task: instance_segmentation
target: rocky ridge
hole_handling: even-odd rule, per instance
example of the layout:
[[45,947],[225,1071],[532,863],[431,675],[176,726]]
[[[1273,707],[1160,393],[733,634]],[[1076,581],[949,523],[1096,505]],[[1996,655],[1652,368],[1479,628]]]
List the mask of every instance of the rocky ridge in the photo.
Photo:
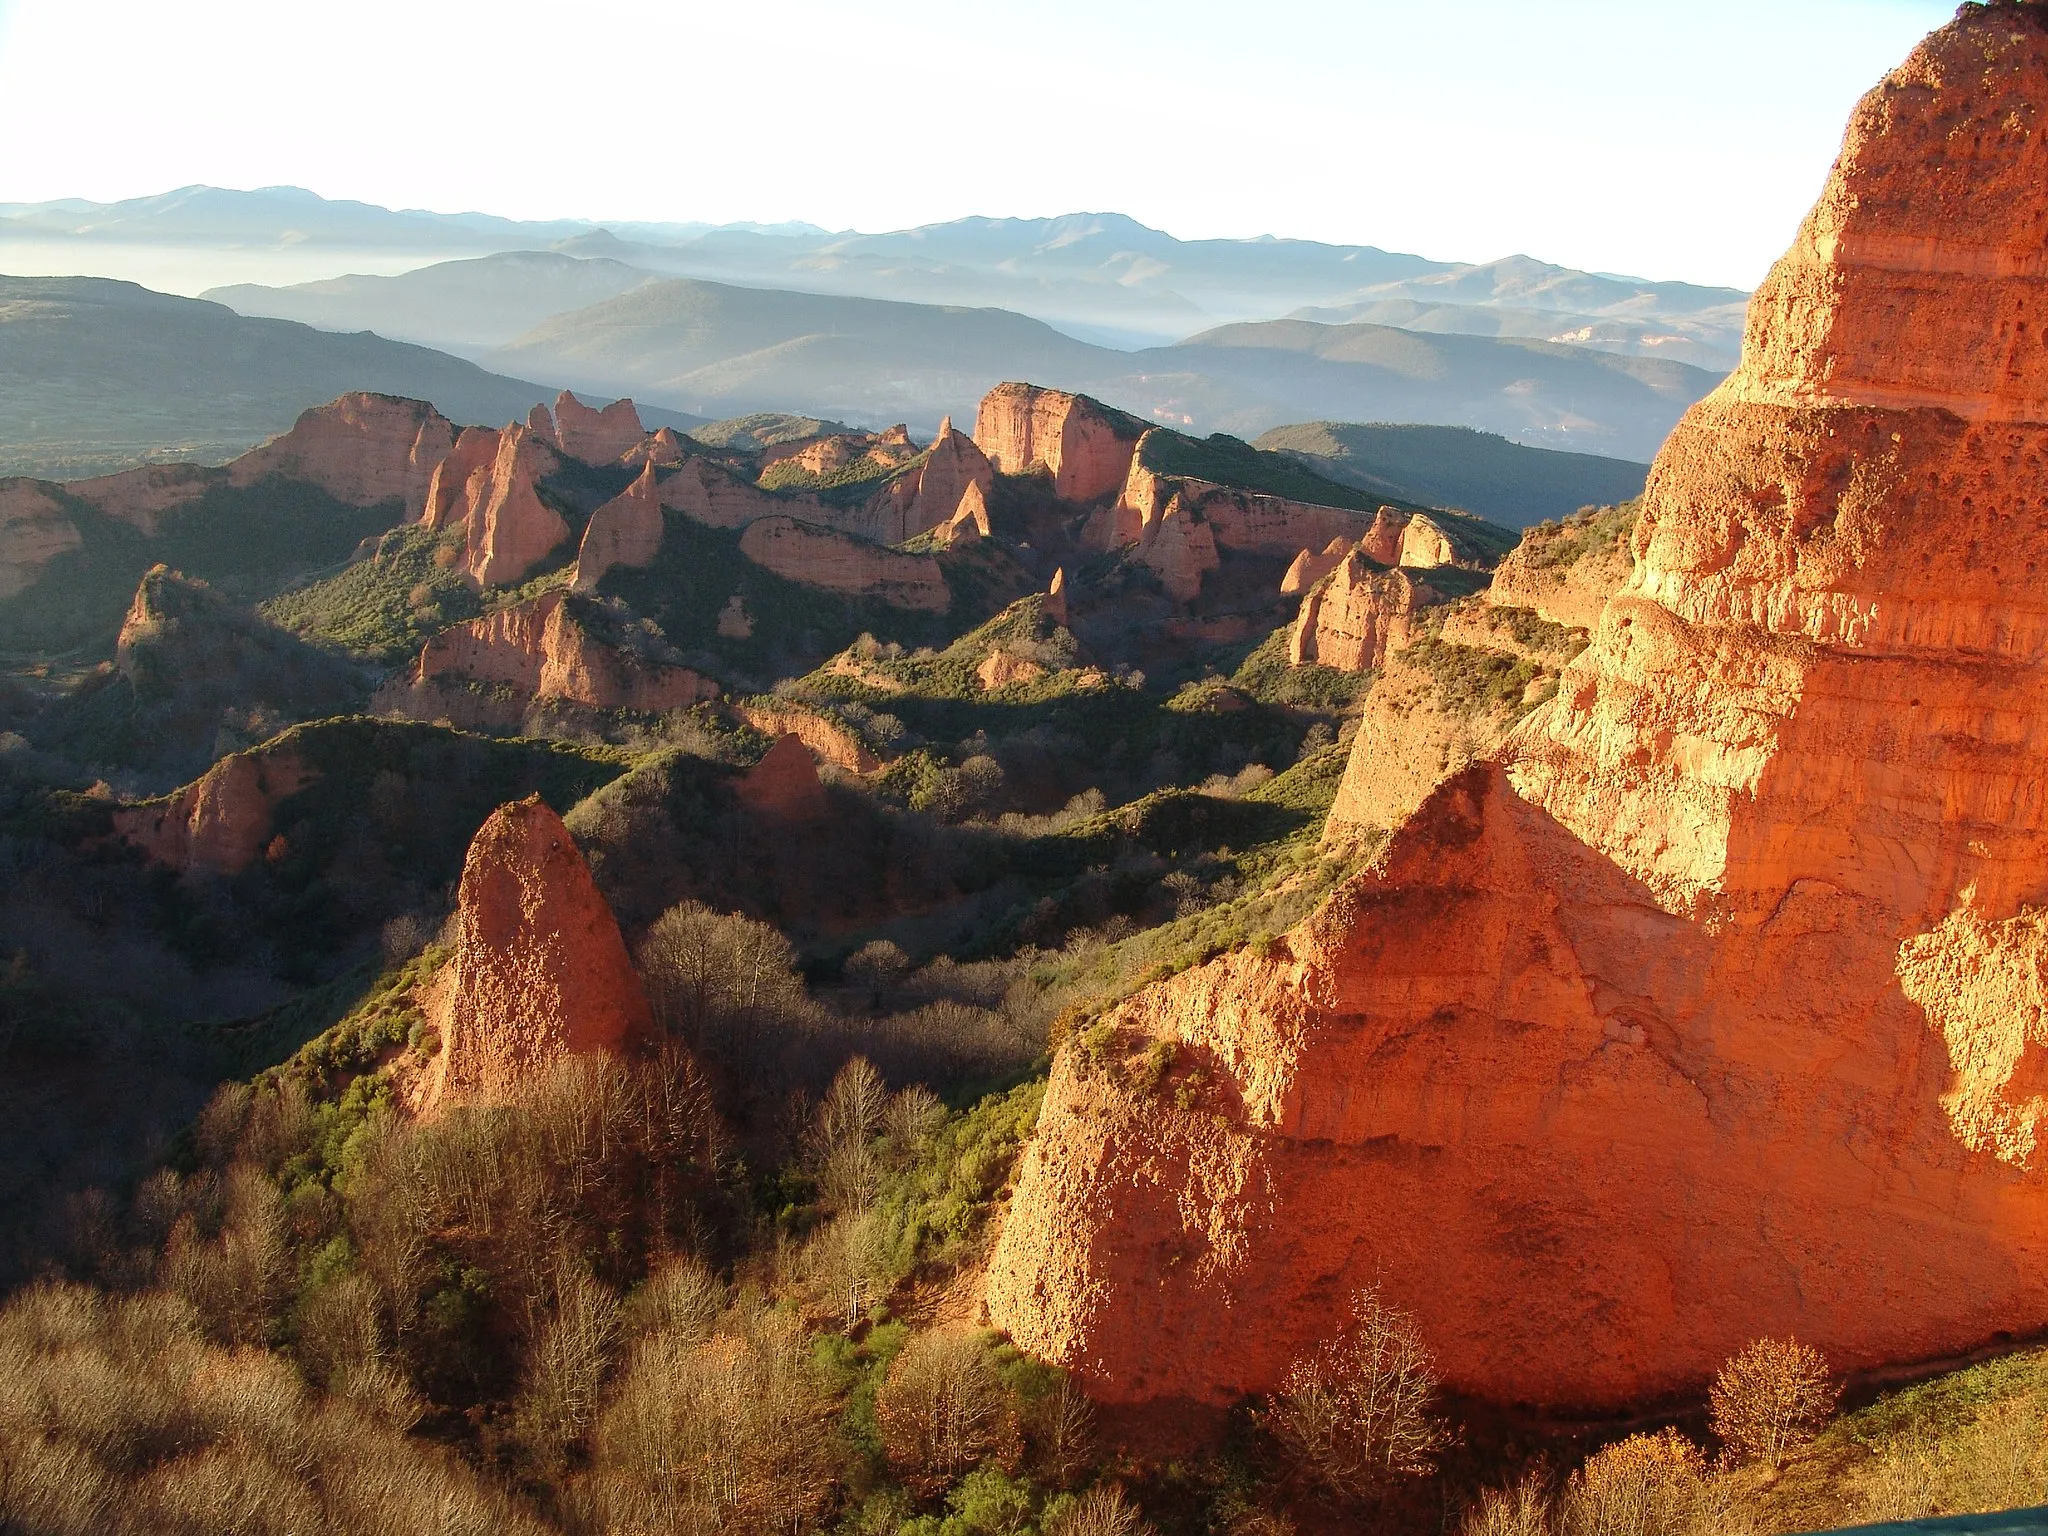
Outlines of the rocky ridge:
[[[2048,804],[2032,792],[2048,748],[2047,622],[2021,572],[2048,549],[2033,507],[2048,435],[2038,348],[2014,350],[2048,215],[2048,34],[2036,5],[1968,6],[1859,105],[1826,192],[1752,307],[1742,368],[1680,424],[1654,466],[1633,543],[1634,568],[1556,692],[1493,752],[1436,786],[1371,865],[1292,934],[1153,987],[1110,1016],[1094,1051],[1063,1051],[988,1276],[991,1319],[1109,1402],[1217,1404],[1272,1386],[1362,1283],[1414,1314],[1458,1391],[1549,1408],[1609,1409],[1694,1390],[1752,1337],[1797,1334],[1844,1370],[1939,1356],[2038,1326],[2048,1307],[2048,1188],[2034,1140],[2042,1046],[2019,979],[2038,966],[2048,873]],[[1158,1093],[1118,1067],[1158,1043],[1175,1051]]]

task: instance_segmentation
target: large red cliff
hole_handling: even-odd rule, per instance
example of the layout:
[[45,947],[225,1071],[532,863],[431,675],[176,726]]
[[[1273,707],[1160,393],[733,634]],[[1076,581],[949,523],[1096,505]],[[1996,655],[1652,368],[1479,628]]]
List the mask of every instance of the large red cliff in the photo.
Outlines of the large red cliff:
[[240,457],[228,466],[231,484],[253,485],[272,475],[316,485],[346,504],[367,506],[389,501],[402,503],[408,521],[419,517],[434,469],[455,443],[455,428],[433,406],[425,402],[357,391],[303,412],[290,431]]
[[1090,398],[1022,383],[1004,383],[991,390],[980,403],[973,441],[997,471],[1018,475],[1039,467],[1050,473],[1054,493],[1064,501],[1090,501],[1116,494],[1125,482],[1140,433],[1128,419],[1109,411]]
[[463,569],[480,586],[517,583],[568,538],[570,530],[563,517],[539,497],[539,482],[560,467],[560,456],[539,433],[529,426],[513,425],[500,430],[466,428],[431,475],[421,518],[429,529],[463,529],[464,537]]
[[[1415,1314],[1452,1387],[1499,1401],[1605,1409],[1695,1389],[1750,1338],[1795,1333],[1845,1369],[1934,1357],[2048,1325],[2048,1150],[2037,1146],[2048,1038],[2037,978],[2048,957],[2048,600],[2032,569],[2048,562],[2048,357],[2032,334],[2048,220],[2048,30],[2038,4],[1968,6],[1860,103],[1824,196],[1753,303],[1742,367],[1673,432],[1648,481],[1630,574],[1556,692],[1493,753],[1437,787],[1374,861],[1289,936],[1154,986],[1111,1015],[1115,1040],[1062,1053],[988,1277],[992,1319],[1110,1402],[1223,1402],[1271,1387],[1362,1284]],[[1175,1068],[1157,1094],[1117,1067],[1161,1040],[1176,1045]]]

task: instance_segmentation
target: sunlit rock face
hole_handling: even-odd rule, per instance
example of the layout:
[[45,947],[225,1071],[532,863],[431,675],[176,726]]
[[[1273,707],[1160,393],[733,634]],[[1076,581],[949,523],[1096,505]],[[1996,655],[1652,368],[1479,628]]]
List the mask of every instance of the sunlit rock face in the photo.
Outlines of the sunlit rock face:
[[[2048,906],[2048,385],[2040,300],[2048,214],[2048,33],[2038,4],[1965,7],[1861,103],[1823,198],[1753,303],[1742,367],[1673,432],[1650,476],[1629,574],[1558,690],[1499,747],[1434,788],[1370,867],[1282,942],[1222,959],[1143,993],[1115,1013],[1116,1047],[1061,1055],[987,1283],[992,1319],[1114,1403],[1223,1402],[1270,1386],[1366,1283],[1417,1315],[1453,1386],[1493,1400],[1606,1409],[1696,1388],[1750,1338],[1796,1333],[1844,1369],[1940,1355],[2048,1323],[2048,1187],[2035,1131],[2048,1102],[2042,907]],[[1162,1039],[1179,1048],[1165,1085],[1141,1095],[1115,1061]]]

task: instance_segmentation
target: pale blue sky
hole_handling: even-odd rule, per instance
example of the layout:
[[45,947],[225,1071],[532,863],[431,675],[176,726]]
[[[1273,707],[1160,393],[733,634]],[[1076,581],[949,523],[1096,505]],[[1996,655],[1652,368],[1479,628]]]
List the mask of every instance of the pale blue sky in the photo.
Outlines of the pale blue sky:
[[1185,237],[1279,233],[1477,261],[1517,251],[1587,268],[1751,286],[1818,191],[1854,100],[1955,9],[1947,0],[1192,0],[1013,0],[1002,7],[923,0],[787,0],[739,5],[673,0],[353,0],[345,7],[272,0],[0,0],[0,201],[128,197],[194,182],[245,187],[286,182],[385,204],[539,217],[806,221],[875,230],[967,215],[1119,210]]

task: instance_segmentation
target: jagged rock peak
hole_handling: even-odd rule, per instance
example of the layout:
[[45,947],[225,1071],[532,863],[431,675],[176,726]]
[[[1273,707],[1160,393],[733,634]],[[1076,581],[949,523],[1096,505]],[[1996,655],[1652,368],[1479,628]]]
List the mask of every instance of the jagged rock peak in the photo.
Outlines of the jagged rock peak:
[[649,1007],[612,912],[599,893],[581,853],[560,817],[536,795],[493,811],[469,846],[459,888],[455,951],[428,988],[425,1013],[439,1031],[440,1048],[418,1088],[417,1107],[429,1115],[455,1102],[498,1102],[566,1056],[595,1051],[624,1052],[644,1044],[653,1029]]

